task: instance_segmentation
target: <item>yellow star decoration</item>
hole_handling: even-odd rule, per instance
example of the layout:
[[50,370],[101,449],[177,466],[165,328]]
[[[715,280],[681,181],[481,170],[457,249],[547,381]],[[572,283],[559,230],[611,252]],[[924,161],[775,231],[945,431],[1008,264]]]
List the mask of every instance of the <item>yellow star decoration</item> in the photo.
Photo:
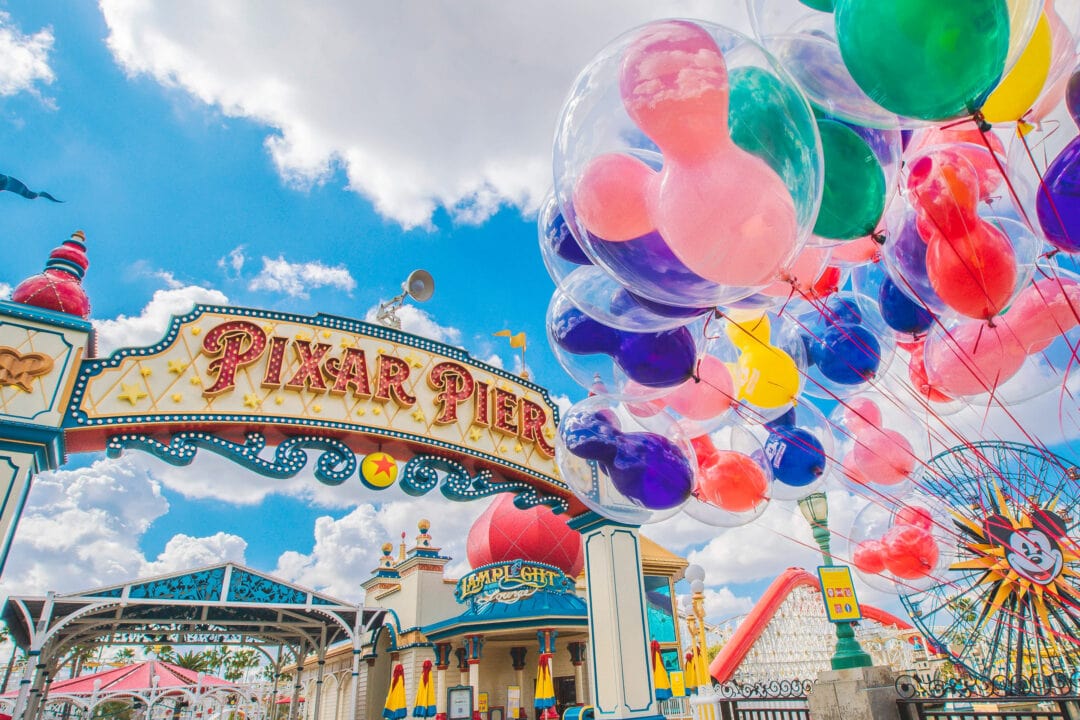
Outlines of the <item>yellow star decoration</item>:
[[547,425],[543,430],[544,436],[548,439],[553,439],[555,435],[555,432],[553,428]]
[[262,401],[256,393],[248,393],[244,395],[243,402],[244,406],[255,409],[262,405]]
[[418,422],[424,422],[425,416],[423,410],[418,408],[411,413],[413,419]]
[[128,401],[133,407],[143,398],[147,397],[147,393],[140,388],[137,384],[133,384],[121,383],[122,387],[122,392],[118,396],[119,399]]
[[413,368],[417,369],[423,367],[423,363],[417,358],[411,354],[404,356],[403,360],[407,363]]
[[356,411],[356,415],[359,416],[363,416],[367,413],[366,412],[364,408],[358,408]]
[[168,363],[168,372],[172,374],[182,374],[188,366],[186,362],[179,360],[170,360]]
[[182,402],[183,398],[182,394],[178,393],[174,393],[171,397],[172,401],[176,403]]
[[190,378],[190,384],[195,385],[197,386],[202,384],[202,382],[201,377],[200,377],[196,375]]
[[312,341],[313,337],[303,332],[299,332],[294,335],[296,341]]
[[311,406],[312,411],[316,413],[321,413],[322,408],[320,404],[315,404]]
[[275,327],[273,324],[266,324],[262,326],[263,331],[268,335],[273,334]]
[[469,435],[470,439],[474,441],[478,441],[482,437],[483,431],[479,428],[474,427],[469,429]]
[[376,415],[381,415],[382,411],[381,407],[377,406],[373,408],[372,412]]
[[148,367],[140,367],[140,373],[142,377],[150,377],[152,374],[152,369]]
[[201,327],[197,326],[193,326],[190,331],[193,336],[198,336],[201,332]]
[[284,398],[279,395],[275,397],[274,401],[276,405],[282,405],[284,402]]
[[323,338],[327,339],[331,337],[332,333],[331,331],[325,330],[322,333]]
[[343,337],[340,341],[340,345],[341,349],[355,348],[356,344],[356,340],[353,338]]
[[499,452],[501,453],[505,453],[506,451],[506,446],[504,445],[500,445],[498,449]]
[[523,447],[521,443],[516,443],[514,449],[514,451],[519,453],[523,451]]

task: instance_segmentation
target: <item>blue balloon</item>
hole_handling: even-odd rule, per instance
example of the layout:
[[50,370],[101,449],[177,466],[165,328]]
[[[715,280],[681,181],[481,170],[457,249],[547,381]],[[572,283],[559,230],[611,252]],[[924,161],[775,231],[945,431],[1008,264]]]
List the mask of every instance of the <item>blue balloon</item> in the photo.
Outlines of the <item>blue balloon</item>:
[[782,415],[770,421],[766,422],[766,428],[772,428],[789,427],[794,426],[797,420],[795,407],[791,407]]
[[608,463],[614,461],[617,450],[615,444],[620,431],[618,419],[611,410],[602,410],[594,413],[581,412],[572,414],[565,418],[560,430],[567,449],[575,455],[584,459]]
[[841,323],[828,326],[811,349],[814,362],[820,372],[828,379],[839,384],[854,385],[865,382],[876,374],[881,362],[881,344],[870,330],[859,324]]
[[878,297],[879,305],[882,316],[887,325],[898,332],[919,335],[928,331],[933,324],[935,316],[930,310],[913,300],[897,286],[891,278],[886,277],[879,288]]
[[823,444],[809,431],[796,427],[782,426],[771,428],[764,449],[775,478],[779,481],[793,487],[802,487],[812,483],[825,471],[826,461]]
[[835,323],[841,323],[862,324],[862,314],[857,304],[853,299],[837,298],[828,300],[827,309],[824,314],[826,322]]
[[579,355],[603,353],[610,354],[611,349],[616,348],[619,342],[618,331],[599,322],[572,306],[568,306],[563,312],[553,318],[551,331],[555,342],[568,352]]

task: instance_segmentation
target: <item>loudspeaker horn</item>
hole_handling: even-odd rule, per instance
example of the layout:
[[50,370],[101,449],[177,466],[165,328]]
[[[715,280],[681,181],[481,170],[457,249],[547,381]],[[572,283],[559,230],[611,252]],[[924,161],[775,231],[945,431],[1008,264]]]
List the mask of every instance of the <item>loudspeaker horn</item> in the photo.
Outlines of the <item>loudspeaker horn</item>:
[[431,274],[425,270],[419,269],[411,272],[403,286],[403,290],[412,298],[418,302],[424,302],[432,297],[434,290],[434,280]]

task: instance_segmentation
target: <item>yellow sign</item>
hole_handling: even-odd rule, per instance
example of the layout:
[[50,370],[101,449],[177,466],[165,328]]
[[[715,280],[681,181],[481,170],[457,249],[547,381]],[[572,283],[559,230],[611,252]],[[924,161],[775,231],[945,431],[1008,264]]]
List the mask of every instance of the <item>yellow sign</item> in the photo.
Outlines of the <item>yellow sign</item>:
[[669,673],[670,687],[673,697],[684,697],[686,694],[684,675],[683,671],[672,671]]
[[845,622],[862,620],[861,611],[856,596],[851,572],[849,566],[819,566],[818,571],[823,599],[829,622]]
[[[431,447],[545,481],[564,493],[566,488],[556,478],[554,443],[557,412],[545,389],[498,368],[478,362],[463,350],[391,329],[334,316],[306,317],[277,312],[198,305],[190,314],[174,320],[164,340],[154,347],[122,349],[107,357],[83,362],[65,420],[69,448],[74,451],[102,449],[109,435],[136,432],[162,434],[199,425],[230,423],[237,429],[268,427],[286,436],[320,427],[352,444],[358,434],[383,442],[399,442],[389,452],[399,465],[407,461],[416,445]],[[356,448],[368,454],[376,449],[369,446]]]
[[478,696],[478,711],[482,713],[488,712],[488,692],[481,692]]

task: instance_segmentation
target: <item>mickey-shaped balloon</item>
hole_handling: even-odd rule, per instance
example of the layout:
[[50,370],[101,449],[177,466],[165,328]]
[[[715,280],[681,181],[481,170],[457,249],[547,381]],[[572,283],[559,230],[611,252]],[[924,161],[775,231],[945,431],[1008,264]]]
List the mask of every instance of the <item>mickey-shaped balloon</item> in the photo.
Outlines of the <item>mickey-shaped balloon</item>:
[[910,442],[898,431],[884,427],[881,410],[873,400],[864,397],[850,399],[842,412],[843,421],[854,442],[850,450],[842,460],[844,474],[852,481],[864,485],[871,483],[883,485],[895,485],[907,479],[915,469],[916,459]]
[[880,342],[871,329],[865,325],[862,315],[854,301],[844,298],[832,298],[821,312],[812,334],[807,340],[809,360],[825,378],[835,383],[850,386],[862,384],[876,375],[882,363],[882,350]]
[[569,412],[560,427],[561,437],[568,451],[581,458],[598,463],[602,471],[609,476],[616,490],[631,501],[645,508],[659,510],[677,507],[688,499],[693,488],[694,465],[674,442],[660,434],[649,432],[624,432],[614,412],[602,411]]
[[815,482],[825,472],[827,465],[826,451],[822,443],[810,430],[796,426],[797,416],[797,408],[793,408],[784,415],[766,424],[769,435],[764,447],[764,451],[776,480],[790,487],[805,487]]
[[729,82],[725,60],[717,44],[703,28],[691,22],[671,20],[648,25],[624,51],[619,89],[627,114],[663,153],[663,167],[658,171],[628,154],[604,154],[589,161],[574,190],[573,203],[580,220],[590,232],[609,242],[629,241],[657,230],[676,256],[695,274],[724,286],[743,287],[766,285],[797,248],[798,225],[793,197],[779,175],[763,160],[738,147],[730,137],[728,121]]
[[628,332],[609,327],[590,317],[572,305],[566,304],[551,320],[550,330],[553,341],[567,352],[579,355],[603,353],[609,355],[630,380],[640,385],[651,388],[674,387],[691,377],[697,352],[693,337],[686,328],[647,333]]
[[780,408],[793,402],[800,390],[800,372],[795,360],[781,348],[773,345],[771,335],[771,323],[767,314],[738,321],[729,318],[725,329],[728,336],[740,353],[732,374],[737,399],[746,401],[759,408],[769,409]]

